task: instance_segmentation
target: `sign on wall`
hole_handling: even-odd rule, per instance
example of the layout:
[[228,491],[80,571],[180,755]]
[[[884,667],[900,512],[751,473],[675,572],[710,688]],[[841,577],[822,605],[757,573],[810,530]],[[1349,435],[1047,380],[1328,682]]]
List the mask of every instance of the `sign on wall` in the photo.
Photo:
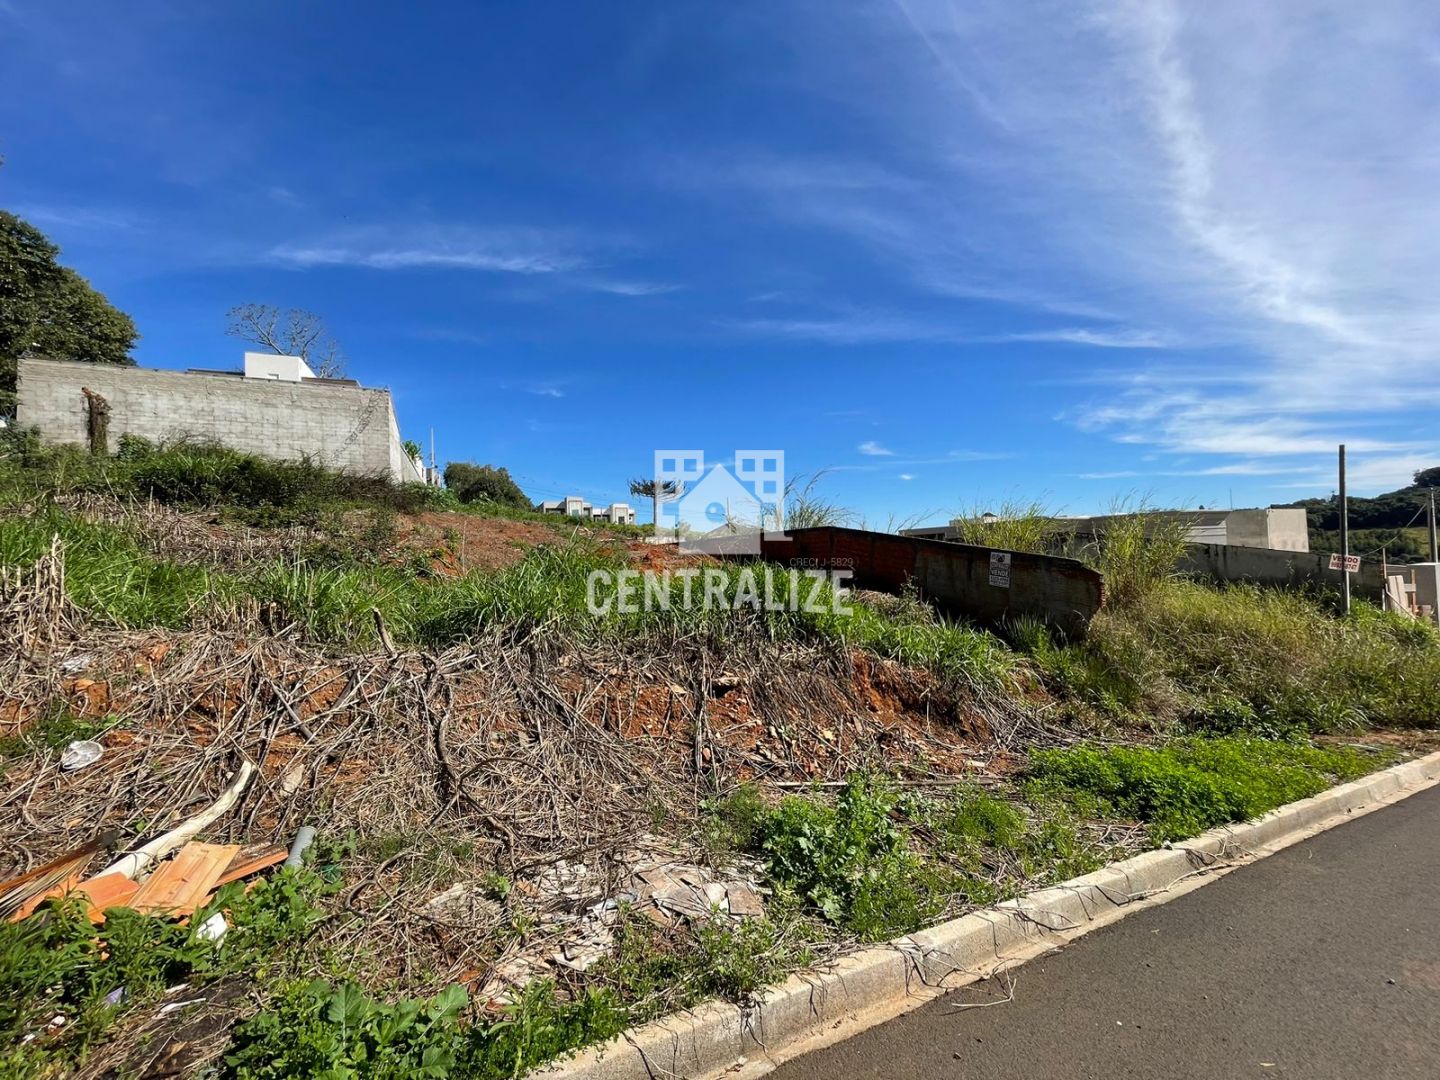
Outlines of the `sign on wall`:
[[1009,589],[1011,584],[1011,553],[1007,552],[994,551],[990,553],[989,582],[991,586]]
[[1337,553],[1330,556],[1329,565],[1329,570],[1344,570],[1351,573],[1359,571],[1361,563],[1360,556],[1343,556]]

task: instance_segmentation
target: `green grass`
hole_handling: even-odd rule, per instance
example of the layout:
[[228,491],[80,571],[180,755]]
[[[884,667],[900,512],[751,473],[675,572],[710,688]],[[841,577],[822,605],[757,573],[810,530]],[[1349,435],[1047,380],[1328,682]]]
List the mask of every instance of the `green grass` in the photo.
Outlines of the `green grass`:
[[[850,614],[834,614],[828,584],[815,597],[823,612],[756,610],[735,601],[747,589],[743,573],[764,574],[764,567],[731,567],[719,604],[707,610],[699,604],[704,585],[694,583],[689,607],[680,578],[663,579],[649,606],[635,612],[591,613],[588,581],[593,571],[614,575],[629,566],[625,552],[581,534],[532,548],[520,562],[498,571],[479,571],[451,580],[328,547],[326,559],[282,559],[237,571],[157,559],[121,526],[88,522],[51,504],[24,516],[0,516],[0,565],[26,567],[47,553],[55,536],[64,545],[67,588],[74,602],[105,621],[131,628],[158,626],[181,628],[245,601],[256,603],[272,632],[292,631],[324,645],[370,647],[377,638],[372,609],[379,609],[393,638],[402,644],[438,648],[465,641],[498,627],[514,639],[550,631],[589,641],[699,632],[716,647],[739,636],[760,634],[773,640],[827,640],[932,670],[944,679],[999,686],[1010,672],[1010,654],[995,636],[963,625],[881,612],[857,603]],[[775,594],[807,598],[812,582],[800,572],[775,569]]]
[[1241,732],[1272,737],[1373,727],[1435,727],[1440,721],[1440,635],[1431,626],[1360,603],[1349,617],[1337,617],[1323,598],[1240,585],[1219,589],[1195,582],[1163,582],[1137,603],[1101,612],[1084,643],[1063,644],[1034,622],[1012,627],[1012,641],[1031,656],[1056,691],[1071,701],[1114,719],[1218,733]]
[[753,787],[742,787],[710,808],[708,844],[764,856],[767,879],[779,902],[794,901],[849,937],[878,942],[931,925],[947,910],[959,906],[985,906],[1016,894],[1024,885],[1060,881],[1099,868],[1112,852],[1084,838],[1066,800],[1051,792],[1038,792],[1027,806],[963,786],[944,797],[901,791],[884,778],[855,773],[833,801],[814,795],[791,795],[770,806]]
[[1252,819],[1289,802],[1312,796],[1335,784],[1355,779],[1388,763],[1389,757],[1347,748],[1324,749],[1305,744],[1239,737],[1177,739],[1160,747],[1083,747],[1035,752],[1031,756],[1031,771],[1041,788],[1097,798],[1110,813],[1146,823],[1156,841],[1185,839],[1214,826]]

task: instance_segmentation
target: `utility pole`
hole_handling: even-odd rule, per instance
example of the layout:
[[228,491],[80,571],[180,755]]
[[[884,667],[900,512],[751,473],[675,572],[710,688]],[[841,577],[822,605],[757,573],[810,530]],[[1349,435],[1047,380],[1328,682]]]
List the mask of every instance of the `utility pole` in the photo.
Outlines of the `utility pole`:
[[1338,481],[1339,523],[1343,581],[1342,594],[1343,612],[1348,615],[1351,609],[1351,592],[1350,573],[1348,567],[1349,545],[1348,522],[1348,504],[1346,484],[1346,449],[1344,444],[1340,444],[1338,454]]
[[1434,488],[1430,488],[1428,492],[1429,496],[1429,514],[1428,518],[1430,562],[1440,562],[1440,542],[1437,542],[1437,526]]

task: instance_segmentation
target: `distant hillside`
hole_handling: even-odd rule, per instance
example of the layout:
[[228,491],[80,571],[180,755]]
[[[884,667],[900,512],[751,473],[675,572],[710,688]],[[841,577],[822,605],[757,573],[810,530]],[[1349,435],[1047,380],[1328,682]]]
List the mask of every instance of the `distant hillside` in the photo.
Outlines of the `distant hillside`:
[[[1426,511],[1430,488],[1440,488],[1440,465],[1417,472],[1411,485],[1371,498],[1350,497],[1349,502],[1349,522],[1351,533],[1351,550],[1358,553],[1379,552],[1382,546],[1391,562],[1421,562],[1429,557]],[[1335,497],[1302,500],[1284,505],[1307,510],[1312,551],[1326,552],[1338,550],[1339,513]]]

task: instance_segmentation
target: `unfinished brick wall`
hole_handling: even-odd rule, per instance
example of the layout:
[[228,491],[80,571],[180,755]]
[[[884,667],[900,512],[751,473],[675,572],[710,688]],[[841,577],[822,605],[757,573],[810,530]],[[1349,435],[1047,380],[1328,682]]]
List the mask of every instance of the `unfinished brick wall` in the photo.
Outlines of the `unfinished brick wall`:
[[183,437],[216,442],[240,450],[291,461],[305,455],[329,467],[360,473],[388,475],[397,480],[420,481],[421,475],[401,448],[389,391],[311,382],[301,383],[39,359],[21,359],[19,366],[18,423],[39,429],[43,438],[54,443],[87,444],[85,388],[104,396],[110,407],[108,439],[112,451],[124,433],[158,442]]

